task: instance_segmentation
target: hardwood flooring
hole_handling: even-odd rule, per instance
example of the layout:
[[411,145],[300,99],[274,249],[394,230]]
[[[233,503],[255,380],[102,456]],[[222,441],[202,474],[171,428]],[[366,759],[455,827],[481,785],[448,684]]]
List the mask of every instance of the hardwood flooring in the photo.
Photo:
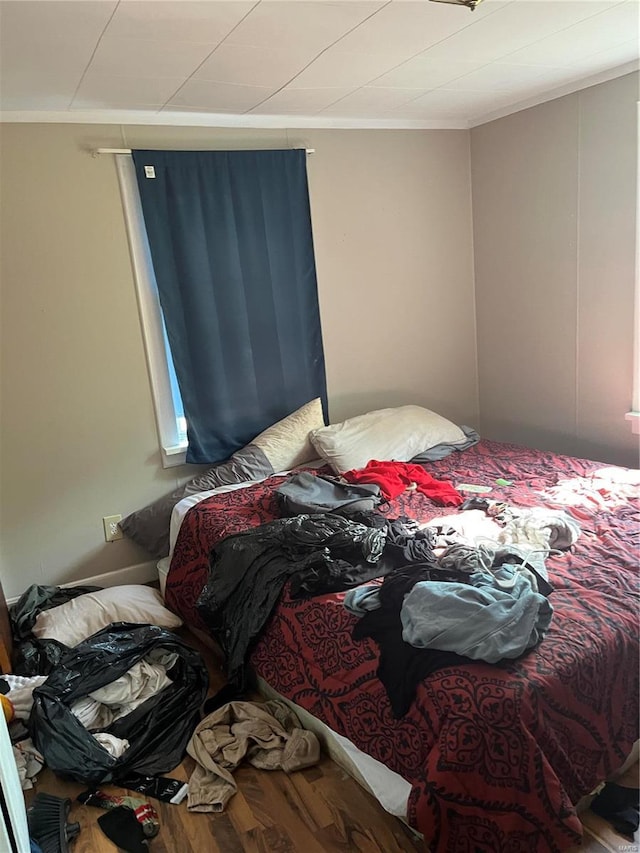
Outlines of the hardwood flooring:
[[[236,774],[239,790],[223,813],[215,815],[188,813],[186,803],[174,805],[152,801],[159,815],[161,831],[149,844],[150,853],[274,853],[324,853],[328,851],[361,851],[365,853],[394,853],[423,850],[422,844],[412,838],[401,822],[386,814],[370,796],[325,757],[318,766],[289,775],[280,771],[266,772],[243,766]],[[97,822],[102,810],[74,803],[69,820],[80,822],[81,832],[71,849],[73,853],[112,853],[117,849],[102,833]],[[62,782],[45,769],[38,780],[37,790],[74,799],[86,786]],[[192,766],[188,758],[170,775],[187,780]],[[122,795],[123,789],[101,785],[101,791]]]
[[[176,805],[150,800],[159,813],[160,833],[149,843],[149,853],[402,853],[425,853],[424,844],[401,821],[386,813],[378,803],[328,757],[323,756],[318,766],[288,775],[281,771],[267,772],[242,765],[235,775],[239,789],[222,815],[188,813],[186,802]],[[46,768],[39,774],[34,789],[25,794],[28,803],[37,791],[71,798],[73,804],[69,820],[80,822],[80,834],[70,847],[71,853],[114,853],[117,849],[102,832],[97,821],[103,810],[78,804],[74,799],[87,786],[61,780]],[[582,820],[601,840],[585,832],[583,845],[570,853],[639,853],[638,845],[618,835],[603,821],[588,812]],[[212,694],[224,684],[224,678],[216,654],[191,633],[184,632],[184,637],[201,651],[209,669]],[[187,756],[168,776],[187,781],[193,767],[193,760]],[[105,785],[100,788],[108,793],[123,794],[123,788]],[[144,796],[135,792],[127,792],[138,797]]]
[[[567,853],[640,853],[640,831],[636,832],[633,839],[623,836],[616,832],[609,823],[589,810],[581,814],[584,831],[582,846],[573,848]],[[629,787],[640,788],[640,765],[636,762],[622,775],[616,779],[616,783]]]

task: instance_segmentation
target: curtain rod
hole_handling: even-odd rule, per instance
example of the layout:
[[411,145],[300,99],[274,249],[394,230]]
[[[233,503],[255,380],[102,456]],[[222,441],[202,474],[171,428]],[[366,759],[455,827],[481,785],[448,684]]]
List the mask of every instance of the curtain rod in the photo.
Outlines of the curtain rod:
[[[97,148],[92,151],[92,156],[96,157],[96,156],[104,154],[123,155],[132,153],[132,149],[128,148]],[[316,153],[314,148],[307,148],[303,150],[308,154]],[[251,149],[254,150],[264,150],[262,149]],[[247,149],[239,149],[243,151]],[[296,151],[300,149],[292,149]]]

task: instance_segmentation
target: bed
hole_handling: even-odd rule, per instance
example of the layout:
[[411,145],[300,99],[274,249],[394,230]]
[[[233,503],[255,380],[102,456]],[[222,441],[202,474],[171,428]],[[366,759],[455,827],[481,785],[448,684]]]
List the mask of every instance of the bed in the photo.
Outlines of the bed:
[[[560,852],[580,842],[581,827],[574,805],[624,762],[638,736],[638,555],[640,551],[640,472],[485,440],[424,467],[435,478],[492,488],[488,496],[518,507],[547,507],[565,510],[580,523],[581,535],[570,551],[547,558],[554,614],[550,629],[542,643],[519,659],[491,665],[478,661],[437,670],[421,682],[407,714],[395,719],[385,689],[377,677],[378,649],[372,639],[354,640],[352,635],[357,619],[343,607],[344,592],[293,600],[287,586],[251,655],[252,668],[274,691],[301,707],[408,783],[407,821],[421,833],[431,851]],[[174,529],[174,546],[165,590],[167,604],[197,629],[206,631],[195,604],[206,580],[210,550],[223,538],[279,517],[275,490],[287,477],[275,475],[250,485],[194,496]],[[380,511],[392,518],[404,515],[425,523],[452,510],[436,506],[419,491],[406,491]]]

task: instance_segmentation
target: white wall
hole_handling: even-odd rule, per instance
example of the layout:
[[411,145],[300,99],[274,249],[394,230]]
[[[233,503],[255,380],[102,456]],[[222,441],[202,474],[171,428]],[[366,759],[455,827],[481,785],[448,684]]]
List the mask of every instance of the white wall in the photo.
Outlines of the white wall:
[[631,74],[483,125],[471,131],[473,210],[481,432],[489,437],[629,466],[638,466],[638,438],[623,417],[631,408],[634,324],[635,247],[638,74]]
[[236,131],[212,129],[24,124],[2,126],[0,224],[2,240],[1,389],[1,575],[6,596],[19,595],[30,583],[61,583],[121,569],[149,558],[128,540],[105,544],[101,517],[131,511],[171,490],[191,469],[161,469],[152,405],[114,162],[110,157],[91,158],[93,147],[233,148],[307,146],[317,150],[308,160],[310,191],[331,418],[337,420],[373,407],[414,402],[428,406],[457,421],[477,426],[478,413],[473,304],[469,138],[467,131]]

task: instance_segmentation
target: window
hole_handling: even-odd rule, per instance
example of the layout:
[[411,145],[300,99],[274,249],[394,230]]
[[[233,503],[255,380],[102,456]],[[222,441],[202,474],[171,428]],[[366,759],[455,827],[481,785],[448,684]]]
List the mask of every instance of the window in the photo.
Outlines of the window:
[[187,446],[186,421],[164,324],[142,211],[132,156],[127,154],[117,154],[116,163],[134,273],[146,355],[148,365],[163,467],[171,467],[184,464]]
[[190,462],[212,464],[229,456],[270,425],[319,395],[326,411],[326,383],[304,150],[274,150],[252,151],[150,151],[119,152],[116,159],[134,272],[144,341],[164,467]]

